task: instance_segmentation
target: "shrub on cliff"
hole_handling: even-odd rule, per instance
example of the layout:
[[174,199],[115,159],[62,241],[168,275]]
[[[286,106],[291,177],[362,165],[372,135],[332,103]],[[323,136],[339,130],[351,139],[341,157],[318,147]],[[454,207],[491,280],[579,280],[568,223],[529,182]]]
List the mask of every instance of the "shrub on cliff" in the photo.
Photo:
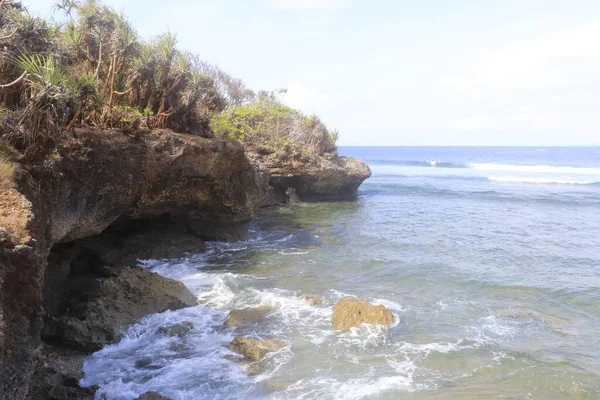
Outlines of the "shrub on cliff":
[[337,132],[328,130],[321,120],[315,115],[307,116],[301,112],[285,105],[272,96],[262,95],[256,100],[242,106],[232,107],[224,112],[214,116],[211,124],[216,136],[226,138],[233,138],[257,147],[265,147],[274,151],[281,150],[311,156],[321,155],[329,153],[336,153]]
[[202,66],[197,57],[176,48],[177,38],[173,33],[166,32],[148,41],[142,41],[124,16],[94,0],[78,1],[63,0],[56,6],[65,12],[67,19],[63,24],[51,23],[31,16],[18,2],[0,2],[0,105],[12,113],[1,121],[3,134],[22,150],[29,152],[50,147],[60,134],[69,128],[80,125],[126,129],[170,127],[177,131],[212,136],[209,126],[209,116],[225,109],[225,100],[216,87],[214,80],[202,71]]
[[29,159],[42,158],[48,154],[62,134],[77,126],[89,126],[135,131],[141,129],[168,128],[181,132],[212,137],[211,121],[219,136],[235,138],[253,145],[265,146],[275,150],[285,149],[312,154],[334,153],[336,133],[330,132],[316,116],[309,117],[280,103],[272,93],[261,92],[258,96],[241,81],[202,61],[196,55],[177,49],[177,36],[168,31],[148,40],[141,40],[125,16],[95,0],[59,0],[55,8],[64,13],[66,19],[62,23],[50,22],[31,16],[19,2],[0,1],[0,108],[9,112],[0,119],[0,137],[9,141]]

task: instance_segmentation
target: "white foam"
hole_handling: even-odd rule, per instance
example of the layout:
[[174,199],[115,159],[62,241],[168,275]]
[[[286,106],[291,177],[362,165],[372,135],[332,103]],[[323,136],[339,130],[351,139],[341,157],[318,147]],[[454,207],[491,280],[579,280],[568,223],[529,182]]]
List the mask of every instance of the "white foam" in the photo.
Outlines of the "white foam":
[[292,397],[298,399],[343,399],[345,400],[371,398],[373,396],[380,396],[387,392],[393,391],[412,392],[416,390],[428,388],[422,384],[415,384],[413,377],[416,368],[412,362],[388,362],[392,370],[383,376],[375,377],[373,371],[367,372],[364,377],[342,381],[334,378],[319,377],[311,379],[303,379],[296,382],[287,388],[286,393],[286,397]]
[[562,184],[583,185],[587,185],[591,184],[600,183],[600,181],[592,180],[585,181],[579,180],[568,180],[552,178],[521,177],[488,177],[488,180],[492,181],[503,182],[523,183],[546,184]]
[[[169,311],[144,318],[141,322],[129,328],[124,338],[119,343],[106,347],[84,360],[85,375],[81,382],[82,386],[100,385],[100,389],[95,397],[116,400],[128,400],[134,398],[147,391],[154,390],[174,399],[209,399],[218,396],[230,396],[235,397],[242,393],[252,392],[255,388],[252,380],[245,375],[236,364],[223,358],[226,354],[232,354],[224,345],[232,339],[231,333],[219,329],[225,314],[223,312],[202,306],[199,306],[173,312]],[[183,337],[170,337],[157,332],[160,326],[187,321],[194,323],[194,328]],[[138,362],[145,359],[152,361],[148,364]],[[210,382],[199,386],[198,382]]]
[[584,168],[565,166],[564,167],[543,165],[528,166],[522,165],[498,164],[470,164],[473,169],[484,171],[501,171],[526,172],[564,174],[585,174],[600,175],[600,168]]

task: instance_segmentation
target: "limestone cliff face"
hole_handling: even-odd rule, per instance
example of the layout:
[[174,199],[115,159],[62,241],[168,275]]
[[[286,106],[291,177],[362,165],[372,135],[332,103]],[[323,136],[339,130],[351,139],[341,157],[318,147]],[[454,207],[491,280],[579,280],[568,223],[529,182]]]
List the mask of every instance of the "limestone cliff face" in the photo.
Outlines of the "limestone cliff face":
[[0,399],[20,399],[25,397],[40,342],[44,274],[50,249],[56,244],[100,234],[109,226],[135,220],[169,219],[199,238],[217,240],[237,240],[246,238],[248,223],[264,200],[267,186],[266,177],[257,173],[246,156],[243,147],[235,142],[157,131],[134,137],[117,132],[80,131],[72,138],[60,144],[56,153],[42,165],[23,166],[17,173],[15,188],[0,190],[0,289]]
[[332,155],[318,157],[315,159],[299,160],[282,153],[267,153],[250,149],[249,154],[254,163],[268,172],[270,191],[265,205],[285,203],[292,201],[295,193],[299,200],[306,201],[348,200],[356,198],[360,185],[371,176],[370,168],[364,161],[346,157],[336,157]]
[[[148,254],[167,257],[180,251],[195,251],[202,247],[201,240],[244,240],[248,234],[247,225],[261,206],[286,203],[297,196],[302,200],[331,200],[355,198],[359,185],[372,174],[364,162],[347,158],[321,157],[315,160],[297,160],[282,154],[246,152],[242,145],[234,141],[211,139],[165,131],[154,131],[134,136],[112,131],[81,130],[60,141],[55,152],[41,164],[18,166],[13,188],[0,187],[0,399],[24,399],[27,395],[36,360],[45,358],[40,345],[44,318],[60,322],[66,298],[72,291],[65,283],[75,270],[86,275],[95,262],[114,266],[131,263],[136,257],[130,249],[154,247]],[[46,325],[45,335],[60,340],[60,325]],[[137,229],[136,236],[127,238],[122,232]],[[154,238],[154,232],[167,232],[170,236]],[[139,230],[147,232],[139,237]]]

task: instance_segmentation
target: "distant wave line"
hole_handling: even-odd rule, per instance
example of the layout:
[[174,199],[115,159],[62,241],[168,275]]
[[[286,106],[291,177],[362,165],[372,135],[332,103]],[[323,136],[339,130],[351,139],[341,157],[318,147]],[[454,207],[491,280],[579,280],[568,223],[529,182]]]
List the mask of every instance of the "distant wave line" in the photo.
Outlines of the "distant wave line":
[[600,186],[600,180],[596,181],[569,180],[567,179],[558,179],[550,177],[546,178],[532,177],[504,176],[472,176],[450,175],[437,176],[433,175],[432,176],[424,175],[403,175],[394,174],[390,176],[395,176],[399,178],[417,178],[422,179],[422,178],[438,180],[485,181],[490,181],[510,183],[520,183],[543,184],[557,184],[580,185],[587,185]]
[[523,172],[550,173],[585,174],[594,175],[600,175],[600,168],[589,168],[583,167],[561,166],[539,165],[513,165],[509,164],[475,163],[450,162],[444,161],[416,161],[374,160],[375,163],[382,165],[398,165],[419,167],[442,168],[467,169],[474,169],[480,171],[500,171]]
[[544,184],[555,184],[578,185],[595,185],[600,184],[600,181],[583,181],[565,180],[549,178],[544,178],[522,177],[524,178],[516,177],[487,177],[488,180],[491,181],[513,183],[521,183]]

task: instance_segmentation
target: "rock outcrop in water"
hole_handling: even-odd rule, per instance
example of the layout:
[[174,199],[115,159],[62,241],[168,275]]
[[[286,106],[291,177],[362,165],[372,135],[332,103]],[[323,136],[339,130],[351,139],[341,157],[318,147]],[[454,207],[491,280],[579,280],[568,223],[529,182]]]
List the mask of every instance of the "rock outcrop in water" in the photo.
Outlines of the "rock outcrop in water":
[[334,328],[340,330],[347,330],[353,327],[357,327],[363,324],[367,324],[391,326],[393,322],[393,312],[383,305],[371,305],[366,300],[353,297],[344,297],[333,307],[332,322]]
[[230,311],[224,323],[225,326],[230,328],[233,327],[238,327],[251,324],[256,324],[260,323],[264,321],[266,316],[269,312],[273,311],[273,308],[268,306],[260,306],[258,307],[252,307],[241,309],[237,309]]
[[264,169],[268,171],[270,189],[267,204],[291,204],[299,201],[347,200],[356,198],[359,186],[371,175],[370,168],[364,161],[345,157],[335,157],[331,155],[321,156],[314,160],[299,160],[291,158],[288,154],[250,151],[249,155],[259,170]]
[[163,396],[157,392],[151,391],[143,394],[133,400],[172,400],[171,398]]
[[[118,339],[120,329],[148,313],[195,304],[182,287],[158,279],[136,269],[121,271],[123,266],[131,266],[137,258],[170,258],[203,250],[203,240],[240,240],[248,237],[247,225],[261,206],[295,201],[295,192],[301,200],[354,198],[358,187],[371,173],[363,162],[344,158],[323,158],[317,163],[304,163],[281,156],[253,153],[249,157],[242,145],[234,141],[211,139],[159,130],[138,135],[130,135],[115,131],[80,130],[60,142],[53,154],[41,163],[16,165],[14,185],[0,188],[0,399],[24,399],[29,391],[29,384],[37,361],[51,360],[42,356],[42,327],[46,341],[91,350]],[[170,286],[164,290],[178,293],[162,306],[151,297],[141,301],[130,292],[146,297],[157,286]],[[111,315],[107,310],[114,305],[117,311]],[[58,370],[50,365],[46,370]]]
[[264,358],[268,353],[280,350],[284,347],[283,343],[277,340],[272,339],[270,340],[264,340],[252,339],[245,337],[237,337],[227,346],[230,350],[243,356],[245,361],[252,362],[257,362]]
[[185,322],[177,324],[162,326],[158,329],[158,332],[164,335],[175,337],[180,337],[184,336],[191,331],[194,327],[193,323],[189,321],[185,321]]
[[136,322],[146,315],[198,305],[197,299],[181,282],[163,277],[142,268],[137,267],[122,270],[117,276],[105,279],[98,283],[97,287],[91,286],[82,301],[73,301],[61,316],[50,316],[46,318],[43,334],[44,338],[52,342],[60,342],[70,347],[92,352],[100,349],[106,345],[117,342],[121,339],[121,335],[128,326]]

